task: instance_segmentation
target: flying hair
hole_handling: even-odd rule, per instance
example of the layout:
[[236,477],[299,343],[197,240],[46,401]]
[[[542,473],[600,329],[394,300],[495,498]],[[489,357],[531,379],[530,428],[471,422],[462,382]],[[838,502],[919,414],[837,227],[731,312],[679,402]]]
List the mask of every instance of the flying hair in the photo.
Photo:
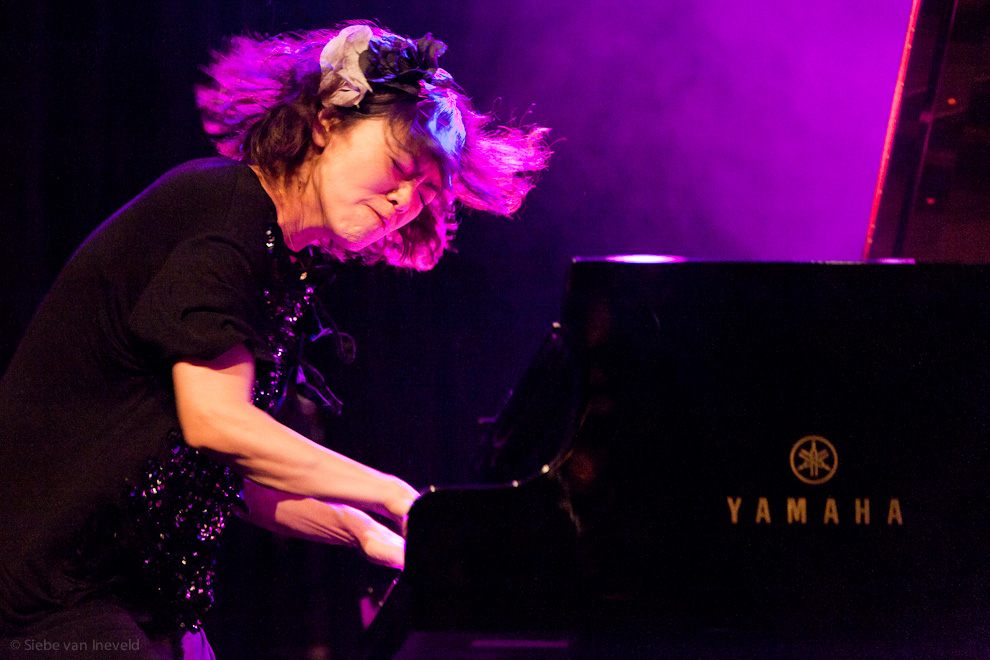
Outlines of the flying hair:
[[423,270],[431,269],[449,247],[456,228],[455,203],[505,217],[516,212],[533,185],[535,174],[546,167],[550,154],[545,138],[550,129],[537,126],[498,126],[490,115],[477,112],[450,74],[436,64],[447,47],[428,34],[415,42],[368,23],[352,22],[334,29],[281,34],[273,37],[234,36],[204,69],[212,82],[195,89],[205,132],[212,137],[220,154],[257,167],[273,178],[290,181],[313,148],[312,127],[322,118],[343,130],[368,117],[387,117],[394,135],[408,150],[433,156],[441,171],[444,190],[414,221],[358,253],[346,253],[330,243],[323,248],[340,259],[355,257]]

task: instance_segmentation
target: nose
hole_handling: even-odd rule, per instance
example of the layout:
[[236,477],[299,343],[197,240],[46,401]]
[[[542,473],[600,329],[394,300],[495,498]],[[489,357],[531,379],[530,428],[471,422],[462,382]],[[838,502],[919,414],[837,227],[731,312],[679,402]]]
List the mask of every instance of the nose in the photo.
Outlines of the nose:
[[394,208],[397,213],[405,213],[410,207],[414,196],[415,186],[412,182],[407,181],[403,181],[397,188],[387,194],[387,198]]

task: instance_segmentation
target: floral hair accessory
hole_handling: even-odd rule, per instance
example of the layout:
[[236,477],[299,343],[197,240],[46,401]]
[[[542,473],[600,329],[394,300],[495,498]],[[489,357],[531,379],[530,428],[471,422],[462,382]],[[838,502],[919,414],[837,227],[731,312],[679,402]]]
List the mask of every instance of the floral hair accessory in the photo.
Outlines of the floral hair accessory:
[[321,92],[335,83],[338,77],[345,83],[327,100],[327,105],[335,105],[343,107],[356,107],[371,88],[361,69],[359,56],[366,51],[373,36],[372,30],[367,25],[354,25],[344,29],[328,42],[321,53],[320,62],[322,77],[320,88]]
[[394,35],[386,35],[376,39],[371,28],[365,25],[354,25],[344,29],[326,45],[321,54],[320,63],[323,74],[321,91],[333,85],[338,77],[344,81],[344,85],[327,100],[327,104],[342,107],[357,107],[374,84],[419,97],[424,91],[421,85],[450,86],[452,79],[448,73],[438,66],[438,59],[446,50],[446,45],[428,33],[416,41]]

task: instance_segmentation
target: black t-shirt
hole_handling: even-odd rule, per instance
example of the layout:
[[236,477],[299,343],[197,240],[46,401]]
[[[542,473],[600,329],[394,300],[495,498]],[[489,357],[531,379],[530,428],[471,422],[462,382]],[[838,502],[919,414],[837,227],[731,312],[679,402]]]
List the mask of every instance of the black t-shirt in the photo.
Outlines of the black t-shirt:
[[57,607],[68,607],[101,587],[78,579],[79,544],[100,513],[120,506],[127,491],[137,483],[147,459],[169,452],[167,437],[179,429],[171,383],[171,367],[179,359],[212,359],[243,343],[260,359],[270,358],[264,340],[264,291],[272,276],[272,257],[266,244],[266,232],[275,226],[275,208],[251,168],[222,158],[189,162],[166,174],[97,229],[72,257],[38,310],[0,384],[0,623],[0,633],[12,634]]

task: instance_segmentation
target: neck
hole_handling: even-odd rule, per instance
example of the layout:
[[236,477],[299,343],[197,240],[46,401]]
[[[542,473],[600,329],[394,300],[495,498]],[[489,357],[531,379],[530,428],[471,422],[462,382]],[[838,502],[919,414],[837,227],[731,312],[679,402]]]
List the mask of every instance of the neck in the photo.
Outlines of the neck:
[[288,182],[283,178],[275,180],[266,174],[256,165],[249,166],[256,174],[263,188],[271,199],[275,207],[277,223],[281,230],[287,247],[293,251],[298,251],[305,247],[305,243],[299,240],[299,229],[302,225],[303,211],[300,195],[294,193],[295,189],[299,187],[299,179],[295,178]]

